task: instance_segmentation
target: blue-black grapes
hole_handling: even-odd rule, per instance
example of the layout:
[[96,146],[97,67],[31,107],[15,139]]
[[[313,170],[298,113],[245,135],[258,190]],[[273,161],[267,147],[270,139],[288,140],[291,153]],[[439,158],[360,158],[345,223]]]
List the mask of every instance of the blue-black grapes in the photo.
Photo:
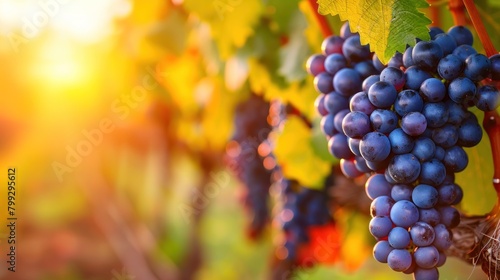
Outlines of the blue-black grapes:
[[[368,174],[365,190],[372,202],[370,212],[373,217],[368,229],[378,241],[373,252],[375,259],[388,264],[393,270],[414,274],[415,279],[437,279],[439,274],[437,268],[446,262],[445,250],[451,246],[451,229],[460,223],[460,214],[453,206],[461,201],[464,192],[454,181],[454,173],[464,170],[469,162],[464,147],[473,147],[481,141],[483,133],[477,119],[468,108],[474,106],[483,111],[495,110],[500,104],[500,91],[488,82],[500,80],[500,54],[487,57],[479,53],[472,47],[473,35],[466,27],[455,26],[446,31],[433,27],[430,32],[431,41],[420,41],[402,53],[396,53],[387,65],[383,65],[377,56],[369,52],[367,46],[360,46],[359,35],[343,32],[346,36],[332,36],[324,40],[322,47],[323,53],[311,56],[307,65],[309,73],[316,77],[328,77],[330,84],[326,86],[316,86],[321,96],[316,103],[317,110],[323,117],[321,124],[328,140],[331,154],[341,159],[341,169],[348,178]],[[338,105],[326,104],[326,100],[331,100]],[[337,102],[338,96],[345,97]]]
[[253,238],[260,236],[269,221],[269,211],[268,207],[269,197],[269,189],[271,185],[271,171],[265,168],[263,164],[263,158],[258,155],[258,148],[261,142],[265,141],[270,130],[270,126],[267,121],[267,117],[269,113],[269,104],[260,97],[252,94],[249,98],[237,106],[235,118],[235,131],[232,138],[231,144],[233,147],[228,146],[228,149],[232,149],[239,152],[229,152],[227,157],[229,166],[234,172],[246,189],[244,197],[244,204],[250,213],[250,222],[248,228],[248,235]]

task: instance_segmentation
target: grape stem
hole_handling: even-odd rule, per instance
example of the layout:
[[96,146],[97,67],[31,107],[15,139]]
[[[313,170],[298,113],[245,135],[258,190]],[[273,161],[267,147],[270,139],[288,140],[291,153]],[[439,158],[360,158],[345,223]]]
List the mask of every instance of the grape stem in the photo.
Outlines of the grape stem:
[[437,27],[441,26],[440,14],[440,10],[438,6],[436,5],[438,1],[439,0],[430,0],[428,1],[430,5],[429,10],[430,19],[432,20],[431,26],[435,26]]
[[449,3],[449,9],[453,18],[454,25],[459,26],[464,26],[467,24],[465,11],[464,10],[464,5],[462,1],[463,0],[450,0]]
[[475,5],[473,0],[462,0],[467,10],[476,31],[488,57],[498,53],[495,48],[489,36],[488,35],[483,23],[480,15]]
[[328,22],[325,17],[318,12],[319,7],[316,1],[317,0],[309,0],[309,3],[318,24],[325,38],[330,36],[334,34]]
[[490,111],[485,113],[483,122],[483,126],[489,137],[492,151],[494,167],[493,185],[497,193],[498,201],[499,206],[500,204],[500,116],[497,111]]

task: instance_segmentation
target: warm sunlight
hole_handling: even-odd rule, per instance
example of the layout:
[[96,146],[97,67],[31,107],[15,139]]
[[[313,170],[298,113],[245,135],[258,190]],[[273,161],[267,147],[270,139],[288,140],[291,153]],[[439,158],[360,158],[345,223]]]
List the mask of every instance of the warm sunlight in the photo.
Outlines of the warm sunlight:
[[[51,40],[46,41],[38,49],[35,60],[32,61],[31,73],[36,84],[43,84],[49,87],[58,87],[63,88],[81,85],[88,83],[92,76],[90,64],[93,61],[86,58],[91,54],[81,53],[79,46],[61,38],[51,38]],[[49,91],[46,92],[61,92],[59,91]]]

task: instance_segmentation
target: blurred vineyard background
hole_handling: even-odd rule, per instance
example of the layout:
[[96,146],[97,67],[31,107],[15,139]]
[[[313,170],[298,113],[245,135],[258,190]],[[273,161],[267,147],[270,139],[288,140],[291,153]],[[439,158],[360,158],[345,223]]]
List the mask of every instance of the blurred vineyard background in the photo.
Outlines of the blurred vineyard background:
[[[234,131],[233,116],[237,104],[255,92],[268,99],[292,104],[314,124],[319,122],[313,104],[316,94],[304,67],[306,58],[319,50],[323,36],[313,17],[308,1],[248,0],[151,0],[147,1],[113,0],[0,0],[0,160],[6,183],[7,167],[15,167],[17,171],[17,272],[7,272],[5,259],[7,231],[5,225],[0,228],[1,279],[269,279],[276,244],[280,238],[279,228],[271,222],[260,239],[252,240],[247,237],[248,218],[241,202],[243,189],[223,163],[227,143]],[[371,259],[371,247],[374,242],[367,229],[368,214],[343,213],[338,220],[344,227],[339,263],[298,270],[297,279],[411,279],[408,275],[396,274]],[[486,213],[495,201],[493,189],[478,187],[476,193],[466,193],[462,210],[474,214]],[[293,159],[291,154],[289,165],[297,164],[298,177],[316,178],[326,172],[333,159],[300,157]],[[451,258],[441,271],[443,279],[486,279],[480,270]],[[498,49],[500,6],[497,1],[477,1],[481,9],[490,11],[485,17]],[[491,166],[477,165],[473,170],[460,176],[463,182],[490,182]],[[296,145],[293,135],[284,141],[283,153],[311,153]],[[452,25],[445,0],[438,7],[444,29]],[[0,215],[2,222],[6,220],[6,190],[2,192]],[[342,23],[336,18],[328,17],[329,24],[338,31]],[[473,155],[489,150],[486,142]],[[325,140],[316,132],[319,145],[325,146]],[[212,193],[204,193],[210,185]]]

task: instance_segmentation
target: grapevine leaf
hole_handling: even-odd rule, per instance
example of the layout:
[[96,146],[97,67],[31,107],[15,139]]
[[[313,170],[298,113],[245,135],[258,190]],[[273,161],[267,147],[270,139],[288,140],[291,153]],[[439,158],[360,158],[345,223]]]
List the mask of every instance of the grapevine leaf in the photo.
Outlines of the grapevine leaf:
[[378,1],[370,0],[318,0],[320,14],[326,14],[339,15],[342,20],[348,20],[352,31],[359,32],[361,43],[370,45],[370,49],[376,53],[379,58],[383,63],[387,63],[392,56],[398,51],[402,53],[406,50],[406,45],[415,45],[415,39],[430,40],[427,25],[432,22],[422,13],[417,9],[429,7],[425,0],[382,0]]
[[178,11],[174,10],[163,20],[159,21],[152,26],[149,32],[148,37],[152,42],[157,44],[161,48],[169,50],[173,53],[177,55],[181,55],[184,50],[186,46],[187,36],[189,33],[187,22],[187,18]]
[[186,10],[198,15],[201,19],[209,24],[211,29],[211,35],[216,42],[219,49],[221,58],[226,59],[232,55],[239,48],[243,47],[250,36],[254,34],[254,27],[258,22],[263,10],[262,4],[260,0],[242,0],[224,1],[220,0],[210,1],[186,0],[183,2]]
[[290,24],[293,24],[293,15],[297,10],[298,4],[300,0],[290,0],[286,1],[278,0],[269,0],[267,5],[273,9],[268,9],[271,15],[277,26],[277,29],[281,32],[288,32]]
[[274,151],[278,164],[281,166],[284,176],[288,178],[297,180],[301,185],[317,189],[322,189],[324,184],[324,178],[331,173],[331,162],[321,159],[315,152],[313,148],[311,129],[297,116],[290,116],[284,123],[282,129],[277,137],[275,144]]
[[309,55],[309,49],[304,31],[307,26],[307,23],[303,14],[298,12],[294,16],[294,23],[290,25],[290,38],[288,43],[280,49],[280,62],[281,66],[278,70],[281,75],[289,82],[301,80],[307,76],[303,63]]

